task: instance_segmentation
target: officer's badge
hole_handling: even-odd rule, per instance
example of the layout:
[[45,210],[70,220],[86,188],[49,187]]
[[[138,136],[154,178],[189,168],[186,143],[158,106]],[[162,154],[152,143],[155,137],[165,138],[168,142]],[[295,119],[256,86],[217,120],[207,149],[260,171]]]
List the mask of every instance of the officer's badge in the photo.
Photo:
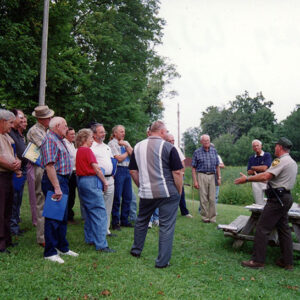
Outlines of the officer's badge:
[[272,167],[273,167],[277,166],[280,162],[280,160],[281,159],[277,158],[275,159],[274,159],[272,163]]

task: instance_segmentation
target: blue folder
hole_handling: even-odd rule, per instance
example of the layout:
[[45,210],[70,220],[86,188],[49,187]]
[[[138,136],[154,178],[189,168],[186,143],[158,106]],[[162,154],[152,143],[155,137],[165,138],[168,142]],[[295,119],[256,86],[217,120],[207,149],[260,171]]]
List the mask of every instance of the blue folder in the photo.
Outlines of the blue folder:
[[52,191],[48,191],[45,201],[44,209],[43,212],[43,216],[47,218],[62,221],[64,217],[65,212],[68,200],[68,194],[63,194],[61,199],[60,201],[54,200],[52,200],[52,195],[55,193]]

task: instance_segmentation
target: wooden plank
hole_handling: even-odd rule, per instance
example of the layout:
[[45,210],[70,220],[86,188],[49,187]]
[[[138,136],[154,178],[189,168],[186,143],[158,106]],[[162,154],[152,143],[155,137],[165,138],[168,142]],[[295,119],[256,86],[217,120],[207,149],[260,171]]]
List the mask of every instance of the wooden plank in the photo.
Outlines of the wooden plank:
[[224,224],[220,224],[218,225],[218,229],[221,229],[225,231],[228,231],[236,233],[240,232],[245,226],[248,221],[250,217],[249,216],[241,215],[240,215],[232,222],[228,225]]

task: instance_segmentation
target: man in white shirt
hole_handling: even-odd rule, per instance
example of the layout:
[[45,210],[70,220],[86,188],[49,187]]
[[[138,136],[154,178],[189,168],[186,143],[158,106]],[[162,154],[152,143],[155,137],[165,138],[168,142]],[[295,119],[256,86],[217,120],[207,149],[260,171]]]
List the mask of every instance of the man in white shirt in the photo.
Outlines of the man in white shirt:
[[76,193],[77,182],[76,179],[76,171],[75,164],[76,154],[77,150],[76,150],[74,145],[75,137],[75,131],[72,127],[68,127],[67,134],[66,132],[66,137],[64,138],[64,142],[67,148],[70,155],[70,157],[72,168],[72,173],[69,180],[69,186],[68,207],[68,222],[70,223],[74,223],[74,213],[73,208],[75,203]]
[[103,194],[104,199],[106,208],[107,218],[107,235],[111,237],[116,235],[112,234],[109,229],[110,223],[110,219],[113,202],[114,194],[114,178],[112,173],[113,171],[113,166],[111,158],[113,158],[112,153],[110,147],[103,142],[105,140],[106,132],[104,126],[101,124],[97,123],[91,126],[93,133],[94,141],[91,148],[97,160],[99,167],[103,168],[105,172],[105,178],[108,183],[108,188]]
[[[185,186],[182,186],[182,190],[181,197],[179,204],[181,215],[186,217],[189,218],[193,218],[193,217],[189,212],[189,211],[186,206],[184,187]],[[174,145],[178,152],[179,156],[180,159],[184,168],[183,167],[182,171],[184,177],[184,171],[185,165],[184,163],[185,157],[180,148],[175,145],[175,140],[173,135],[172,134],[168,134],[166,140],[172,144],[173,145]]]

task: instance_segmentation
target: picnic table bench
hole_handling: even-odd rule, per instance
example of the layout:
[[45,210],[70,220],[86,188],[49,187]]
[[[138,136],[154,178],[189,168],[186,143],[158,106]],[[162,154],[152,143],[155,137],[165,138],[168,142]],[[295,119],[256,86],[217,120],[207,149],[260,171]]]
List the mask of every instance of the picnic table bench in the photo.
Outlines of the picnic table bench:
[[[253,204],[244,207],[252,212],[250,216],[241,215],[237,217],[234,221],[227,225],[225,224],[219,224],[218,229],[224,230],[224,236],[234,238],[233,248],[237,249],[241,247],[246,240],[250,241],[254,241],[254,231],[259,218],[262,211],[263,211],[264,205]],[[288,213],[289,218],[289,222],[292,226],[292,230],[293,230],[296,236],[297,242],[293,242],[293,249],[299,251],[300,251],[300,205],[294,202],[291,208]],[[279,246],[279,242],[270,239],[269,242],[274,246]]]

